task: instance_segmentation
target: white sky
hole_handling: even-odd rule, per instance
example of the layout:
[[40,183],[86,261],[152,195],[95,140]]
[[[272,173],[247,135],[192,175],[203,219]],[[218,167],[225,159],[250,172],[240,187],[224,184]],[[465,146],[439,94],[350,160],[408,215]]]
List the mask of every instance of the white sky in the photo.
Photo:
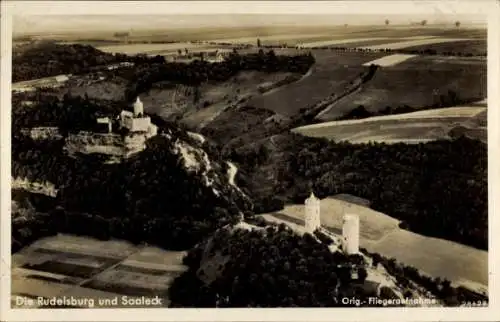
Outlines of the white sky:
[[429,24],[438,23],[452,23],[458,20],[464,25],[471,24],[484,24],[487,17],[456,15],[441,15],[437,14],[413,16],[405,15],[265,15],[259,14],[249,15],[243,14],[229,15],[211,14],[209,15],[85,15],[61,15],[45,16],[37,15],[13,17],[13,31],[16,35],[30,33],[58,33],[84,31],[111,31],[128,30],[181,28],[204,27],[238,27],[291,25],[304,26],[337,25],[347,24],[352,25],[382,25],[385,19],[389,19],[392,25],[397,24],[407,24],[427,19]]

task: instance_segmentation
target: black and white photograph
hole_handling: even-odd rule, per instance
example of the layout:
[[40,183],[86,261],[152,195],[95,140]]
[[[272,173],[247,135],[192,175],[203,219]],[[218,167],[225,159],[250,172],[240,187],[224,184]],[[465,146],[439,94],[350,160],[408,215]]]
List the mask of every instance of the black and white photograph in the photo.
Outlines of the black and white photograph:
[[488,89],[489,29],[487,12],[439,11],[394,13],[323,12],[307,13],[184,12],[180,15],[164,9],[123,13],[105,12],[94,14],[72,10],[69,2],[66,14],[47,12],[10,14],[9,74],[1,73],[10,83],[1,112],[8,120],[8,162],[1,165],[9,184],[2,182],[2,196],[9,204],[2,211],[2,231],[9,224],[9,309],[32,313],[65,309],[310,308],[438,308],[491,309],[491,238],[488,146],[493,144],[489,112],[499,106]]

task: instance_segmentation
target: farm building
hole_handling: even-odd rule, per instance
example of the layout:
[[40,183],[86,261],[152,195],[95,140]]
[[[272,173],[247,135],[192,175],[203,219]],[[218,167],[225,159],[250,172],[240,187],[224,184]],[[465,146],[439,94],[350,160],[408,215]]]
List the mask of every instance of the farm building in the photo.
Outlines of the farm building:
[[97,119],[98,128],[101,129],[101,128],[107,130],[108,133],[111,133],[112,131],[112,124],[111,120],[107,117],[103,117]]
[[206,60],[207,62],[216,63],[223,62],[225,58],[223,54],[217,50],[218,51],[207,53],[205,61]]
[[119,63],[113,64],[107,66],[108,71],[109,70],[112,70],[117,69],[123,67],[130,67],[134,66],[134,63],[130,62],[123,62]]

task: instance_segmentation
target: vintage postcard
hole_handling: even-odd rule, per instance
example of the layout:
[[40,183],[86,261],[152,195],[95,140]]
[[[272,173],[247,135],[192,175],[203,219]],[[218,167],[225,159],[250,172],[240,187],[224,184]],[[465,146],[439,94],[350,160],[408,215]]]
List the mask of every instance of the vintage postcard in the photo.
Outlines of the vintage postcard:
[[459,320],[492,321],[500,316],[498,267],[499,213],[493,197],[498,194],[499,104],[498,3],[493,1],[413,2],[398,1],[302,2],[271,1],[81,2],[7,1],[2,3],[1,165],[2,235],[2,321],[40,320],[285,321]]

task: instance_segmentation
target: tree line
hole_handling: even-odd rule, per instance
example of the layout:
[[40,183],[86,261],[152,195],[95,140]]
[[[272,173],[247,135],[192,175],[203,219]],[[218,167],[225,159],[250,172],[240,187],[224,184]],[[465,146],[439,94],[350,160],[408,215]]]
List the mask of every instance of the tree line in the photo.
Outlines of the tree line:
[[193,86],[197,86],[204,82],[219,82],[226,81],[240,72],[246,70],[252,70],[268,72],[291,72],[305,74],[310,67],[314,64],[315,60],[311,53],[303,55],[289,56],[282,55],[278,56],[272,50],[266,53],[262,49],[258,53],[241,55],[235,50],[227,57],[225,61],[218,63],[210,63],[199,59],[189,63],[177,62],[170,62],[166,63],[145,65],[141,68],[136,68],[134,73],[126,90],[126,97],[133,100],[138,94],[149,91],[154,83],[167,81],[178,84]]
[[161,56],[150,57],[146,55],[138,55],[132,56],[118,53],[116,54],[107,53],[99,50],[90,45],[74,44],[69,45],[65,44],[59,44],[52,42],[46,42],[41,44],[27,49],[21,53],[13,56],[12,67],[12,81],[16,82],[42,78],[64,74],[82,74],[103,69],[108,65],[124,62],[132,62],[137,64],[152,63],[161,63],[166,60]]

